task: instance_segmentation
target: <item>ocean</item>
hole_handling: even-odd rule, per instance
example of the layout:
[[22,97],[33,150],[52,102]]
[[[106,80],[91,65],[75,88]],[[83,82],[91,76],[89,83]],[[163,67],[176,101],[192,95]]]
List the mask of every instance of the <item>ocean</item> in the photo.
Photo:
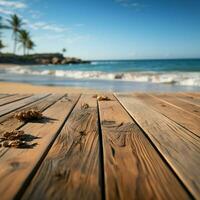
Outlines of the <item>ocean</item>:
[[15,66],[4,69],[0,69],[0,80],[2,81],[23,82],[38,85],[65,86],[78,87],[83,87],[117,92],[126,91],[164,91],[168,92],[179,91],[200,91],[200,59],[172,59],[168,60],[116,60],[92,61],[91,64],[65,65],[46,65],[24,66]]

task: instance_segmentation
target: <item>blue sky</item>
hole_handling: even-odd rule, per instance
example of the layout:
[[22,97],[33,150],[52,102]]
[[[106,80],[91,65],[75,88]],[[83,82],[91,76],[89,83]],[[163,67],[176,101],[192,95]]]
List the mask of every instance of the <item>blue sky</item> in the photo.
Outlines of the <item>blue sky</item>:
[[[34,52],[59,52],[65,47],[67,51],[66,55],[80,57],[84,59],[129,59],[152,58],[173,58],[200,57],[200,0],[97,0],[8,0],[0,0],[0,15],[6,18],[12,13],[16,13],[23,18],[26,23],[25,27],[30,31],[34,41],[37,45]],[[7,46],[3,52],[12,51],[11,32],[5,31],[3,39]],[[21,48],[17,51],[21,53]]]

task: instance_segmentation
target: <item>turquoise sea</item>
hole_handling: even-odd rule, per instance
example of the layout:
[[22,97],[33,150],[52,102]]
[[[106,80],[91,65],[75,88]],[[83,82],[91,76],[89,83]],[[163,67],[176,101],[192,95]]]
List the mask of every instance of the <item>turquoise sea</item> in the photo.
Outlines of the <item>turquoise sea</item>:
[[3,81],[24,82],[40,85],[66,86],[79,87],[84,87],[96,89],[100,89],[110,91],[200,91],[200,59],[175,59],[165,60],[115,60],[93,61],[89,64],[69,65],[49,65],[27,66],[17,66],[4,69],[0,69],[0,80]]

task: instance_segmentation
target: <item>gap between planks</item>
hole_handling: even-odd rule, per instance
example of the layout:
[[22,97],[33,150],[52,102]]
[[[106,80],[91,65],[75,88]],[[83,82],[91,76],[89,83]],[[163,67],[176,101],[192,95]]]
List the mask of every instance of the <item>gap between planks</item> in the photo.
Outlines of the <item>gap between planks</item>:
[[13,96],[12,95],[2,99],[0,99],[0,106],[1,106],[14,102],[24,99],[28,97],[32,96],[32,94],[19,94],[18,96],[18,94]]
[[[22,108],[23,112],[24,111],[32,109],[36,109],[41,112],[43,112],[59,100],[66,95],[53,94],[52,95],[45,97],[45,98],[31,104],[26,107]],[[3,115],[3,117],[0,117],[1,124],[0,135],[5,131],[10,131],[15,130],[20,128],[26,124],[26,122],[21,121],[17,120],[14,116],[14,113],[7,115],[5,120]]]
[[22,100],[15,102],[13,102],[11,103],[0,107],[0,117],[14,111],[23,107],[29,104],[39,100],[39,99],[46,98],[44,97],[51,95],[49,94],[37,94],[39,95],[34,95]]
[[199,170],[198,170],[200,163],[200,144],[199,140],[192,137],[190,132],[180,126],[166,117],[150,108],[143,103],[139,100],[132,96],[124,94],[116,94],[116,97],[141,128],[143,129],[147,136],[152,142],[180,179],[184,184],[193,196],[198,199],[200,192],[200,179],[197,177],[200,177]]
[[183,127],[192,133],[197,137],[200,138],[200,118],[197,116],[178,107],[177,106],[167,102],[164,100],[160,99],[160,98],[150,94],[140,93],[136,93],[131,95],[134,97],[135,97],[141,101],[146,105],[149,106],[156,111],[160,113],[171,120],[175,122],[179,125]]
[[104,167],[105,175],[105,187],[106,199],[175,199],[179,198],[184,199],[190,199],[190,197],[169,168],[163,161],[160,156],[137,125],[116,99],[111,96],[112,101],[98,101],[103,142]]
[[[39,195],[42,199],[102,199],[101,186],[102,181],[101,178],[99,152],[100,154],[99,144],[97,108],[97,101],[90,95],[82,95],[63,127],[59,135],[42,163],[40,167],[23,196],[22,199],[28,199],[30,200],[37,199]],[[87,108],[83,108],[82,104],[86,103],[90,106]]]
[[50,107],[44,112],[44,116],[50,119],[44,123],[29,123],[22,127],[26,134],[31,133],[33,136],[38,137],[38,144],[35,148],[31,149],[10,149],[4,154],[0,156],[0,173],[0,182],[1,186],[0,191],[0,196],[4,199],[11,199],[19,197],[37,169],[42,161],[44,157],[50,148],[53,142],[60,130],[60,129],[66,120],[76,103],[80,95],[71,95],[68,97],[72,100],[66,99],[60,100]]

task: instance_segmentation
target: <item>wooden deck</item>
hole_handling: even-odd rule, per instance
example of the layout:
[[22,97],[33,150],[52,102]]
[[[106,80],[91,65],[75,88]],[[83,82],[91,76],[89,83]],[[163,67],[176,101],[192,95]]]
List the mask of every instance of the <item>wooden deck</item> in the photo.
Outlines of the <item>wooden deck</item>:
[[[62,94],[39,94],[35,95],[25,94],[0,94],[0,138],[6,130],[7,132],[16,129],[23,130],[33,145],[28,148],[10,148],[0,147],[0,200],[21,199],[25,200],[68,199],[107,199],[112,200],[127,199],[200,199],[200,93],[153,94],[139,93],[131,94],[109,94],[110,101],[99,101],[91,95]],[[34,107],[43,113],[44,119],[27,123],[19,121],[13,116],[17,111],[28,110]],[[88,104],[90,108],[83,108],[84,103]]]

